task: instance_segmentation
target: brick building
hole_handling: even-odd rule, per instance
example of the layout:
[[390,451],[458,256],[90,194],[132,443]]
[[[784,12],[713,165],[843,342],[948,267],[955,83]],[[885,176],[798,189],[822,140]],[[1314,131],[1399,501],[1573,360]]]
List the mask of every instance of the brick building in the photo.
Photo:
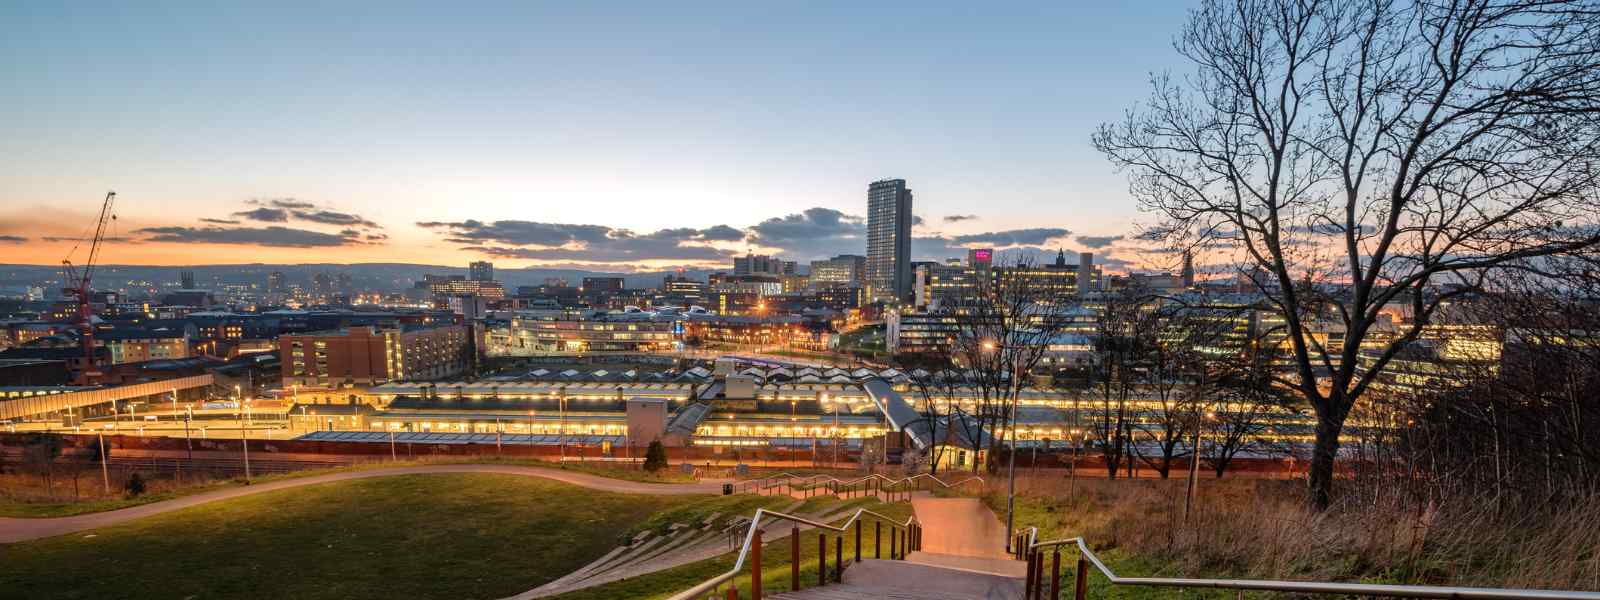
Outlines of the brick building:
[[462,325],[445,325],[433,327],[376,328],[369,326],[354,326],[338,330],[282,335],[279,340],[284,385],[322,388],[343,385],[373,385],[391,381],[428,380],[461,375],[467,371],[471,360],[469,329]]

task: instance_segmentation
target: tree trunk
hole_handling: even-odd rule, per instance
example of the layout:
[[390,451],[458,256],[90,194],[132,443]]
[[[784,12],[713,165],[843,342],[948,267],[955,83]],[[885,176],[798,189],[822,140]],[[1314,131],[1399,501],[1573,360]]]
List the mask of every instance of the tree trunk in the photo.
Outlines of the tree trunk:
[[1331,502],[1331,492],[1334,475],[1334,464],[1339,449],[1342,421],[1322,417],[1317,425],[1315,440],[1309,471],[1309,490],[1311,505],[1320,510],[1328,508]]

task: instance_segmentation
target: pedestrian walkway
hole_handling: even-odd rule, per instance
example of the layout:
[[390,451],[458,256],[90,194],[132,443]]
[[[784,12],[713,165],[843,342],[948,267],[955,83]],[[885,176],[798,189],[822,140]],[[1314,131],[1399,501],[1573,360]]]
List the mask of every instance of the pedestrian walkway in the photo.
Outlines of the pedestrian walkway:
[[724,480],[705,480],[697,483],[663,484],[628,481],[552,468],[505,465],[431,465],[373,469],[287,479],[202,493],[118,510],[55,518],[0,518],[0,545],[68,534],[113,525],[211,502],[271,491],[338,481],[400,475],[447,473],[471,473],[500,474],[543,478],[602,491],[632,494],[720,494]]

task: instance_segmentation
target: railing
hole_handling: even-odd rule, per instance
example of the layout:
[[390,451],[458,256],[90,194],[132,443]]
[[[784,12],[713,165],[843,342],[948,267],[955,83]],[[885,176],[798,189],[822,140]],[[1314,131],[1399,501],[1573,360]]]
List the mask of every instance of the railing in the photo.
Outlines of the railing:
[[[900,523],[889,517],[864,508],[858,510],[840,526],[834,526],[801,517],[759,508],[752,518],[743,544],[733,567],[728,571],[669,598],[668,600],[696,600],[719,597],[716,593],[723,584],[730,582],[742,572],[748,558],[751,578],[750,600],[762,600],[762,530],[767,521],[784,520],[795,524],[791,534],[791,591],[800,589],[800,526],[805,525],[824,531],[830,531],[840,534],[833,547],[835,571],[831,579],[835,582],[842,581],[844,534],[854,525],[854,559],[860,561],[862,553],[862,516],[875,517],[874,530],[874,558],[882,558],[882,531],[884,523],[889,525],[890,540],[889,549],[890,559],[903,559],[908,552],[920,549],[922,537],[920,524],[913,515]],[[818,585],[825,585],[829,582],[827,533],[819,533]],[[726,595],[727,600],[739,600],[737,585],[729,585]]]
[[1012,539],[1015,558],[1027,561],[1024,595],[1025,600],[1043,600],[1046,589],[1044,583],[1044,549],[1051,548],[1048,599],[1058,600],[1060,596],[1060,547],[1067,545],[1076,545],[1079,555],[1076,567],[1074,599],[1086,600],[1088,569],[1091,564],[1114,585],[1187,588],[1229,589],[1243,591],[1271,591],[1301,594],[1338,594],[1342,595],[1475,600],[1600,600],[1600,592],[1439,586],[1375,584],[1275,580],[1142,577],[1124,577],[1116,575],[1092,552],[1081,537],[1037,542],[1037,528],[1032,528]]
[[[981,484],[985,481],[980,477],[972,476],[950,483],[930,474],[919,474],[898,479],[879,474],[871,474],[855,479],[843,480],[827,475],[801,475],[789,473],[781,473],[770,476],[733,484],[735,493],[745,492],[763,494],[774,488],[781,488],[783,492],[791,494],[797,489],[801,490],[805,497],[812,497],[820,487],[834,495],[848,498],[869,495],[887,496],[889,500],[908,499],[912,491],[921,490],[924,482],[935,483],[947,489],[974,482]],[[801,487],[796,487],[796,479]]]

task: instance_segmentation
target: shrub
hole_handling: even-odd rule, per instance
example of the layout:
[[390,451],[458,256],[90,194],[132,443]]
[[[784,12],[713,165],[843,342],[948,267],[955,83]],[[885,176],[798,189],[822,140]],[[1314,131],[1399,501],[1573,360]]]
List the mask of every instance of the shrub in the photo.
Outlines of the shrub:
[[647,449],[645,460],[643,466],[645,470],[654,473],[660,471],[668,466],[668,461],[664,446],[658,439],[650,443]]
[[130,475],[125,484],[125,492],[130,497],[136,497],[142,495],[146,490],[146,484],[142,476],[139,473],[135,472]]

